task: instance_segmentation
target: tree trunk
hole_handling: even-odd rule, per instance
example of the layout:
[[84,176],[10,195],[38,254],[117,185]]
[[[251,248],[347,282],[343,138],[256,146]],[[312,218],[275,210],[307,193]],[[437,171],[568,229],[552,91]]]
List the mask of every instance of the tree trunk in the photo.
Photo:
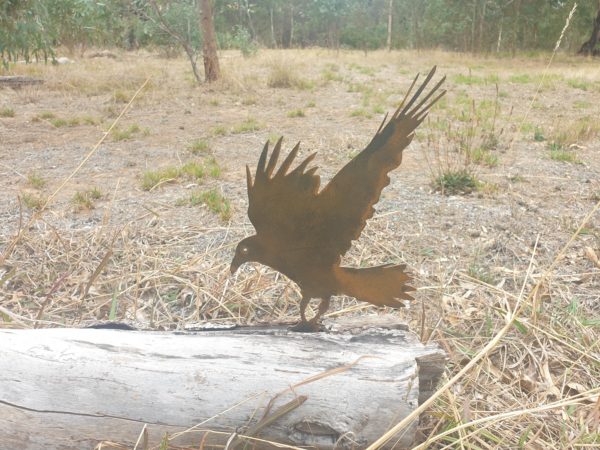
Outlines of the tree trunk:
[[513,31],[512,52],[511,50],[512,56],[515,56],[517,49],[520,48],[519,42],[520,28],[520,18],[521,12],[522,0],[517,0],[514,4],[515,12],[513,24]]
[[387,50],[391,52],[392,44],[392,30],[393,8],[393,0],[389,0],[388,11],[388,16],[387,37]]
[[[290,332],[280,327],[250,327],[231,330],[188,333],[171,333],[92,329],[0,330],[0,448],[15,450],[91,449],[102,441],[113,441],[131,448],[145,426],[149,446],[158,446],[167,432],[173,445],[210,449],[222,448],[231,439],[227,448],[241,450],[248,436],[299,446],[324,449],[364,448],[385,433],[388,428],[406,416],[433,393],[443,371],[446,356],[436,345],[422,345],[413,334],[398,328],[371,328],[368,317],[362,317],[330,332],[306,334]],[[398,449],[412,446],[417,422],[396,440]],[[272,447],[258,443],[258,449]]]
[[294,11],[293,4],[291,4],[290,7],[290,36],[289,47],[291,48],[293,47],[294,31]]
[[270,10],[270,26],[272,47],[277,49],[277,45],[274,28],[274,24],[273,15],[274,15],[273,11],[273,7],[271,5]]
[[591,55],[600,54],[600,51],[594,49],[600,40],[600,0],[598,2],[598,9],[596,17],[593,23],[593,28],[592,33],[590,39],[583,44],[579,50],[578,54],[585,55]]
[[245,0],[245,9],[251,34],[252,41],[256,39],[256,34],[252,19],[250,12],[250,10],[248,0]]
[[201,5],[201,25],[203,33],[203,57],[205,73],[205,82],[214,82],[220,78],[220,73],[219,62],[217,52],[216,37],[214,27],[212,8],[211,0],[202,0]]

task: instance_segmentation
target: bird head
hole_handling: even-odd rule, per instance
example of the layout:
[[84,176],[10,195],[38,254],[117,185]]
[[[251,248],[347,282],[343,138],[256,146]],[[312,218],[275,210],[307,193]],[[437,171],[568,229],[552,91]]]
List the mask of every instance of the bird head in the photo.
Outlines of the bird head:
[[232,261],[230,269],[233,275],[241,265],[247,262],[256,261],[258,256],[258,248],[259,248],[257,236],[251,236],[246,238],[239,242],[236,249],[234,257]]

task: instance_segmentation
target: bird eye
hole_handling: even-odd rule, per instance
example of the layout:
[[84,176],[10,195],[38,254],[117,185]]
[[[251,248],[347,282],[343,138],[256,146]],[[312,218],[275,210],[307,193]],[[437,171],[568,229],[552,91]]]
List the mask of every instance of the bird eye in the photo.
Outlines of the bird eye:
[[243,254],[247,254],[249,250],[248,247],[243,247],[242,246],[241,251]]

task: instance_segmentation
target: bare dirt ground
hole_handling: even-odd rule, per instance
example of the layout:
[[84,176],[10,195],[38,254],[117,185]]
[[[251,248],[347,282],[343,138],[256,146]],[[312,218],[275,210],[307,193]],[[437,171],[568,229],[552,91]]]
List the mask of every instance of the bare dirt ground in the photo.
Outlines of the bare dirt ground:
[[[447,75],[447,95],[422,126],[377,207],[377,214],[345,259],[347,264],[367,266],[385,262],[405,262],[415,276],[416,302],[399,313],[423,339],[438,341],[449,353],[448,378],[459,370],[503,327],[507,314],[519,305],[523,306],[515,326],[465,378],[442,396],[423,424],[423,437],[439,436],[427,448],[570,448],[600,445],[598,399],[600,376],[600,212],[592,210],[600,200],[600,62],[559,55],[543,77],[549,57],[501,59],[434,52],[338,52],[323,50],[263,51],[248,59],[233,51],[222,55],[224,79],[214,85],[194,86],[187,61],[146,53],[118,53],[117,58],[76,58],[70,65],[15,65],[10,73],[40,76],[45,84],[20,90],[0,89],[0,327],[79,326],[110,318],[143,328],[174,329],[200,322],[294,322],[299,294],[292,283],[267,268],[248,264],[235,279],[227,273],[235,244],[253,230],[246,217],[245,164],[255,165],[264,142],[284,135],[286,149],[301,140],[303,156],[315,150],[323,184],[369,141],[386,112],[394,109],[417,72],[424,73],[437,63],[438,73]],[[462,168],[480,181],[469,195],[444,195],[431,187],[436,176]],[[336,299],[329,315],[375,313],[377,309],[348,298]],[[110,134],[78,171],[74,172],[147,78],[148,82]],[[482,418],[485,424],[456,430],[442,438],[440,432]],[[204,168],[204,176],[182,170],[189,162]],[[567,402],[541,412],[535,409],[555,402]],[[156,187],[143,182],[154,174],[160,182]],[[521,410],[512,417],[499,417],[500,413]],[[585,223],[563,254],[559,252]],[[48,198],[52,200],[43,212],[37,212]]]

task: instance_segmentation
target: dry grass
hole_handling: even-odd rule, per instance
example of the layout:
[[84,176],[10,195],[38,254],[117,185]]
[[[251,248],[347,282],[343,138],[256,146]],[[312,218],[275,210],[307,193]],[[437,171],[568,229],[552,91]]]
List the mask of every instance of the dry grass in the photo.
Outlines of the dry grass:
[[[302,138],[307,148],[320,150],[319,161],[327,178],[367,142],[380,118],[374,108],[396,102],[413,73],[435,61],[450,78],[448,99],[436,108],[416,139],[360,241],[356,243],[343,263],[356,266],[404,260],[417,279],[417,303],[400,314],[424,340],[436,342],[448,352],[447,380],[460,375],[451,389],[446,389],[422,417],[420,429],[425,448],[597,448],[600,444],[598,421],[600,374],[600,271],[591,255],[600,255],[600,216],[594,211],[600,190],[596,120],[575,104],[587,100],[600,81],[596,67],[591,62],[560,55],[549,70],[550,82],[539,94],[540,107],[525,120],[532,125],[526,136],[519,131],[524,113],[523,98],[532,98],[545,59],[476,58],[448,53],[371,52],[366,60],[361,52],[331,52],[315,49],[283,52],[263,51],[248,60],[224,54],[225,80],[216,86],[192,87],[184,58],[165,63],[147,55],[122,54],[120,61],[90,60],[75,66],[16,66],[14,73],[34,73],[47,79],[43,97],[37,89],[27,90],[0,103],[14,105],[20,133],[39,140],[38,152],[52,145],[69,153],[63,173],[43,166],[37,159],[24,168],[22,140],[8,136],[7,155],[0,168],[6,180],[0,220],[0,327],[81,326],[111,317],[144,328],[178,329],[195,322],[235,323],[294,322],[298,313],[298,289],[293,283],[263,267],[246,265],[235,279],[228,272],[234,244],[252,231],[245,217],[243,165],[254,162],[264,140],[286,133],[286,143]],[[70,104],[108,121],[107,104],[118,114],[123,106],[120,93],[133,93],[149,75],[153,78],[127,117],[152,131],[148,137],[138,132],[136,141],[108,139],[93,157],[95,171],[74,174],[74,180],[89,187],[89,176],[108,175],[95,181],[105,196],[91,212],[98,220],[91,229],[80,213],[71,215],[76,190],[65,180],[103,131],[92,137],[81,127],[48,128],[44,121],[72,115]],[[469,169],[498,189],[485,195],[447,198],[429,191],[430,173],[446,166]],[[532,130],[545,130],[546,139],[576,146],[583,165],[568,165],[548,159],[547,142],[535,142]],[[140,190],[139,175],[156,167],[175,167],[178,183],[166,185],[166,177],[158,177],[162,189]],[[42,209],[48,198],[45,192],[23,192],[20,210],[13,185],[40,190],[45,186],[18,174],[41,174],[47,186],[57,187],[47,212],[36,217],[27,208]],[[186,190],[195,185],[199,174],[180,157],[191,152],[215,156],[203,161],[203,173],[211,175],[200,192]],[[472,158],[481,147],[494,119],[494,133],[506,130],[488,150],[498,158],[495,164],[480,164]],[[275,69],[314,84],[309,88],[267,88]],[[374,308],[347,298],[337,298],[329,316],[360,313]],[[286,116],[287,110],[310,103],[311,110],[302,120]],[[556,96],[573,117],[565,122],[553,108]],[[112,165],[131,154],[133,167]],[[194,143],[198,136],[211,136],[209,145]],[[374,118],[350,114],[359,108]],[[313,82],[332,72],[322,86]],[[25,120],[38,116],[44,119],[28,124]],[[459,143],[470,142],[470,154]]]

